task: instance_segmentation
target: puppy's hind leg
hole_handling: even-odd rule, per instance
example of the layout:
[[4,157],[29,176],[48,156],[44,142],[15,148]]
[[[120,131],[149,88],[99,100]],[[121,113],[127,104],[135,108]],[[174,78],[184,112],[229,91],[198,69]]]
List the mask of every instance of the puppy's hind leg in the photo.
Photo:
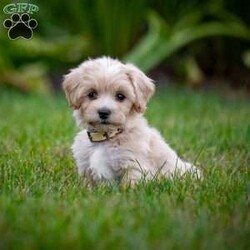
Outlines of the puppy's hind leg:
[[174,173],[177,174],[181,175],[190,174],[195,177],[199,179],[202,178],[202,174],[201,172],[195,165],[188,162],[183,161],[181,158],[177,157],[175,165],[175,169]]
[[148,181],[148,180],[152,178],[152,174],[149,172],[144,170],[139,162],[140,161],[132,161],[134,162],[130,162],[126,167],[124,171],[124,173],[121,179],[121,184],[124,186],[134,186],[140,182]]

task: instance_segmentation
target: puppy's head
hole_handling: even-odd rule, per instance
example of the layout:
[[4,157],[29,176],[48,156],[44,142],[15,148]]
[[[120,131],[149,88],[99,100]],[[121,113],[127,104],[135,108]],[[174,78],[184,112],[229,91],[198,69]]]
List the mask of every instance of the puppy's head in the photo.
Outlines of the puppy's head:
[[112,126],[123,126],[130,118],[133,115],[144,112],[148,101],[154,92],[154,85],[150,79],[136,67],[130,64],[123,64],[117,60],[116,60],[105,57],[86,61],[66,75],[63,83],[63,87],[70,105],[75,111],[75,113],[78,124],[86,124],[92,126],[101,126],[105,127]]

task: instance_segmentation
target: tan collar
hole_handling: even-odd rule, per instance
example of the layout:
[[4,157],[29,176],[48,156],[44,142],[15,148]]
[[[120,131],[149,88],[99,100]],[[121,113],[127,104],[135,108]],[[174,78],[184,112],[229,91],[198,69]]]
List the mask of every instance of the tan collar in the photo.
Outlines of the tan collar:
[[111,131],[105,132],[91,131],[87,131],[88,136],[90,141],[93,142],[102,142],[112,139],[110,138],[114,138],[117,135],[123,132],[123,129],[122,128],[118,128],[116,129]]

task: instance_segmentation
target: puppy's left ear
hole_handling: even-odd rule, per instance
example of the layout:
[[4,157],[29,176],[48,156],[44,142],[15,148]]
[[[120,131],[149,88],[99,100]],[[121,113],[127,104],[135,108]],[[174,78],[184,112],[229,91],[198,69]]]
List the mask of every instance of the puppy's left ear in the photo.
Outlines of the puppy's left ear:
[[146,105],[149,100],[154,93],[155,89],[155,86],[152,80],[146,76],[143,72],[133,65],[131,64],[125,64],[126,72],[127,75],[129,79],[130,80],[135,92],[136,98],[134,105],[135,110],[140,113],[143,113],[146,109]]

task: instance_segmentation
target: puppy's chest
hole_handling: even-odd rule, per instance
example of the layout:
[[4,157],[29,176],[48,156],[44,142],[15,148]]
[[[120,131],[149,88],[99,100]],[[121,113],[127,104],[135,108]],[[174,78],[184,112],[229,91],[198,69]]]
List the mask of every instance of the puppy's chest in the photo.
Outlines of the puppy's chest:
[[106,179],[114,179],[119,178],[122,174],[122,172],[126,164],[131,158],[132,156],[129,150],[122,148],[118,145],[112,145],[112,146],[107,143],[102,143],[98,144],[92,145],[92,151],[90,155],[89,156],[88,167],[92,169],[94,172],[97,178]]
[[124,153],[128,150],[122,148],[117,145],[109,146],[111,145],[103,144],[96,144],[98,145],[94,145],[92,149],[92,153],[89,158],[90,164],[96,164],[100,166],[101,165],[105,164],[111,166],[109,167],[114,167],[118,164],[128,159],[128,154],[126,154]]

